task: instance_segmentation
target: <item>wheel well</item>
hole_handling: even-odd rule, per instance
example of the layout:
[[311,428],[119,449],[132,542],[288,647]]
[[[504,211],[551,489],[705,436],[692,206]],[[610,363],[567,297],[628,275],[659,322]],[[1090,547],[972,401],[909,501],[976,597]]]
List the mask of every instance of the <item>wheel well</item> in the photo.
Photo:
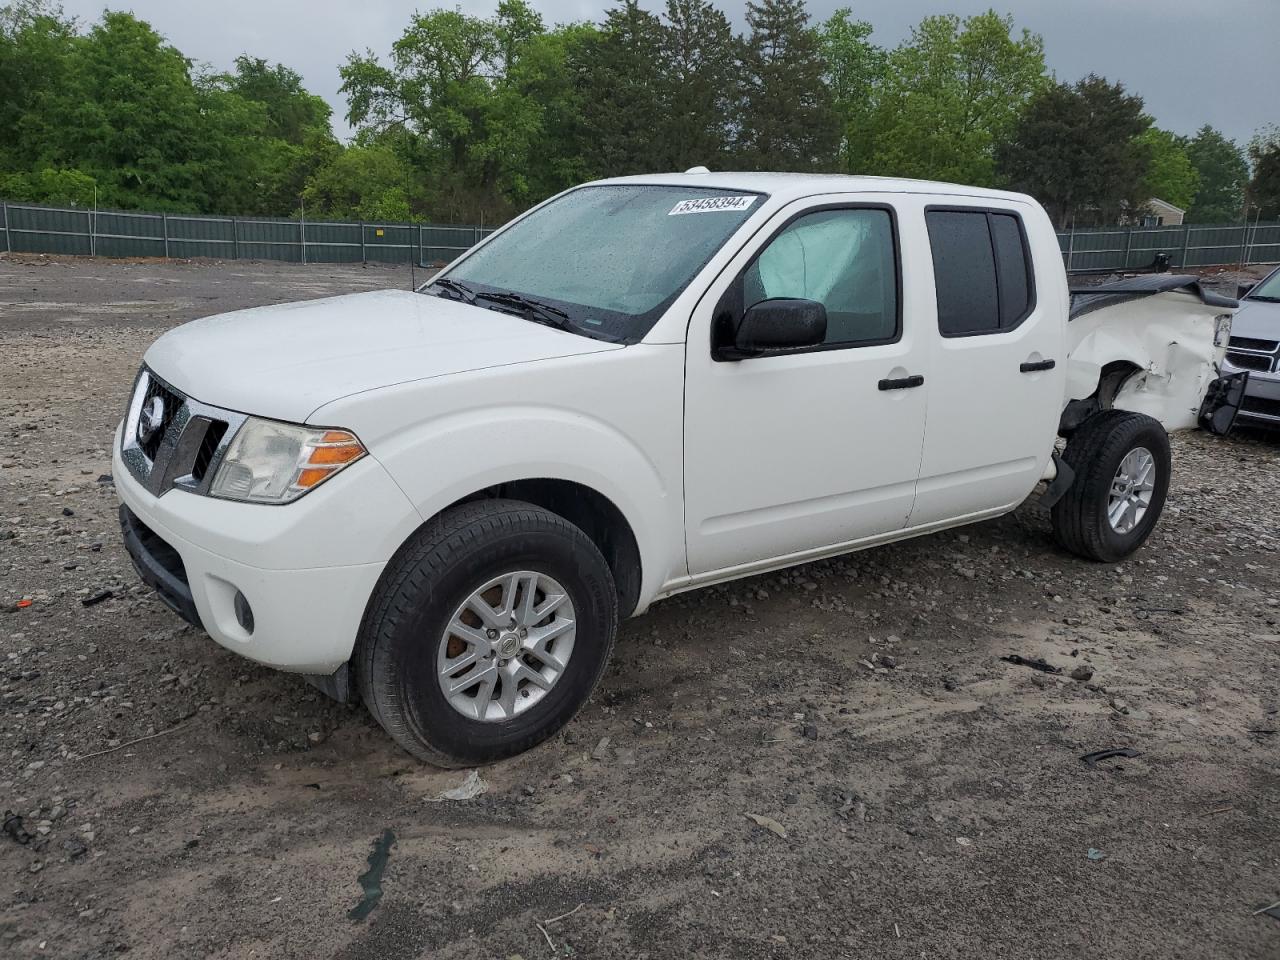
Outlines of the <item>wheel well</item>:
[[1094,395],[1099,399],[1100,409],[1111,409],[1116,397],[1126,381],[1134,374],[1140,372],[1141,368],[1137,365],[1129,361],[1112,361],[1102,367],[1099,378],[1099,383]]
[[1059,436],[1070,437],[1086,419],[1103,410],[1112,409],[1116,397],[1127,380],[1143,368],[1129,361],[1119,360],[1107,363],[1101,368],[1097,387],[1089,397],[1071,401],[1064,410],[1059,425]]
[[488,487],[458,501],[453,505],[488,498],[507,498],[528,502],[561,516],[581,529],[597,546],[609,566],[617,588],[620,615],[626,618],[635,608],[639,599],[642,572],[638,545],[631,527],[622,513],[608,498],[591,488],[575,482],[557,479],[534,478],[507,482]]

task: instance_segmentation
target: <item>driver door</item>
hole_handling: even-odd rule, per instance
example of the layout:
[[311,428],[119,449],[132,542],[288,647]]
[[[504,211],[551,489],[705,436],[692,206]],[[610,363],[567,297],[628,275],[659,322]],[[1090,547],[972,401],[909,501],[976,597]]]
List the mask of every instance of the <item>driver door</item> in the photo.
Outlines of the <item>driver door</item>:
[[[837,197],[802,202],[777,215],[765,239],[740,253],[698,304],[687,336],[685,440],[686,538],[690,573],[694,576],[794,557],[902,529],[912,509],[923,443],[930,348],[928,330],[913,322],[914,298],[903,296],[898,210],[888,203],[854,203]],[[774,296],[819,300],[828,312],[827,336],[821,344],[780,354],[724,362],[713,357],[711,329],[735,328],[747,306]]]

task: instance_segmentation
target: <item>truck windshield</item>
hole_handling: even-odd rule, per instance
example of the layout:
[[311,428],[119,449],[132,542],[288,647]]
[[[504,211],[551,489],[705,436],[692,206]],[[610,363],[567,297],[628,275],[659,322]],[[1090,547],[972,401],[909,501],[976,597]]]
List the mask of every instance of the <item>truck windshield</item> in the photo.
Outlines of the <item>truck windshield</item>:
[[705,264],[764,199],[759,193],[689,187],[626,184],[585,187],[570,192],[512,225],[427,287],[432,293],[518,314],[581,334],[617,342],[635,342],[641,339]]

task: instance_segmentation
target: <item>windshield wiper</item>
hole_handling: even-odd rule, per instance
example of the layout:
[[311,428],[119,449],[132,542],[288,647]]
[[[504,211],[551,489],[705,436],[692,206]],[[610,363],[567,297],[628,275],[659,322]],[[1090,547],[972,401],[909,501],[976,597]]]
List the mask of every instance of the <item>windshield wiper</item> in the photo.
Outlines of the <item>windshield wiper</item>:
[[476,292],[476,297],[516,309],[527,319],[563,330],[573,332],[577,332],[577,327],[570,319],[567,313],[552,305],[511,292]]
[[435,279],[431,285],[455,292],[466,302],[474,304],[477,298],[476,292],[466,285],[460,282],[446,277]]
[[1247,299],[1257,301],[1265,302],[1280,303],[1280,297],[1267,295],[1253,294],[1245,298]]

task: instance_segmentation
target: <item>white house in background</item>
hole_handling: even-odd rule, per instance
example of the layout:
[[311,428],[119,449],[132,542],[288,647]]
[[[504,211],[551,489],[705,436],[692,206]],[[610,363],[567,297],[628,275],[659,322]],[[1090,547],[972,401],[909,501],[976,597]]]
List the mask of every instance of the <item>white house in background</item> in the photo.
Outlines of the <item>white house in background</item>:
[[1186,211],[1158,198],[1153,198],[1146,203],[1144,210],[1138,219],[1138,225],[1144,227],[1183,225]]

